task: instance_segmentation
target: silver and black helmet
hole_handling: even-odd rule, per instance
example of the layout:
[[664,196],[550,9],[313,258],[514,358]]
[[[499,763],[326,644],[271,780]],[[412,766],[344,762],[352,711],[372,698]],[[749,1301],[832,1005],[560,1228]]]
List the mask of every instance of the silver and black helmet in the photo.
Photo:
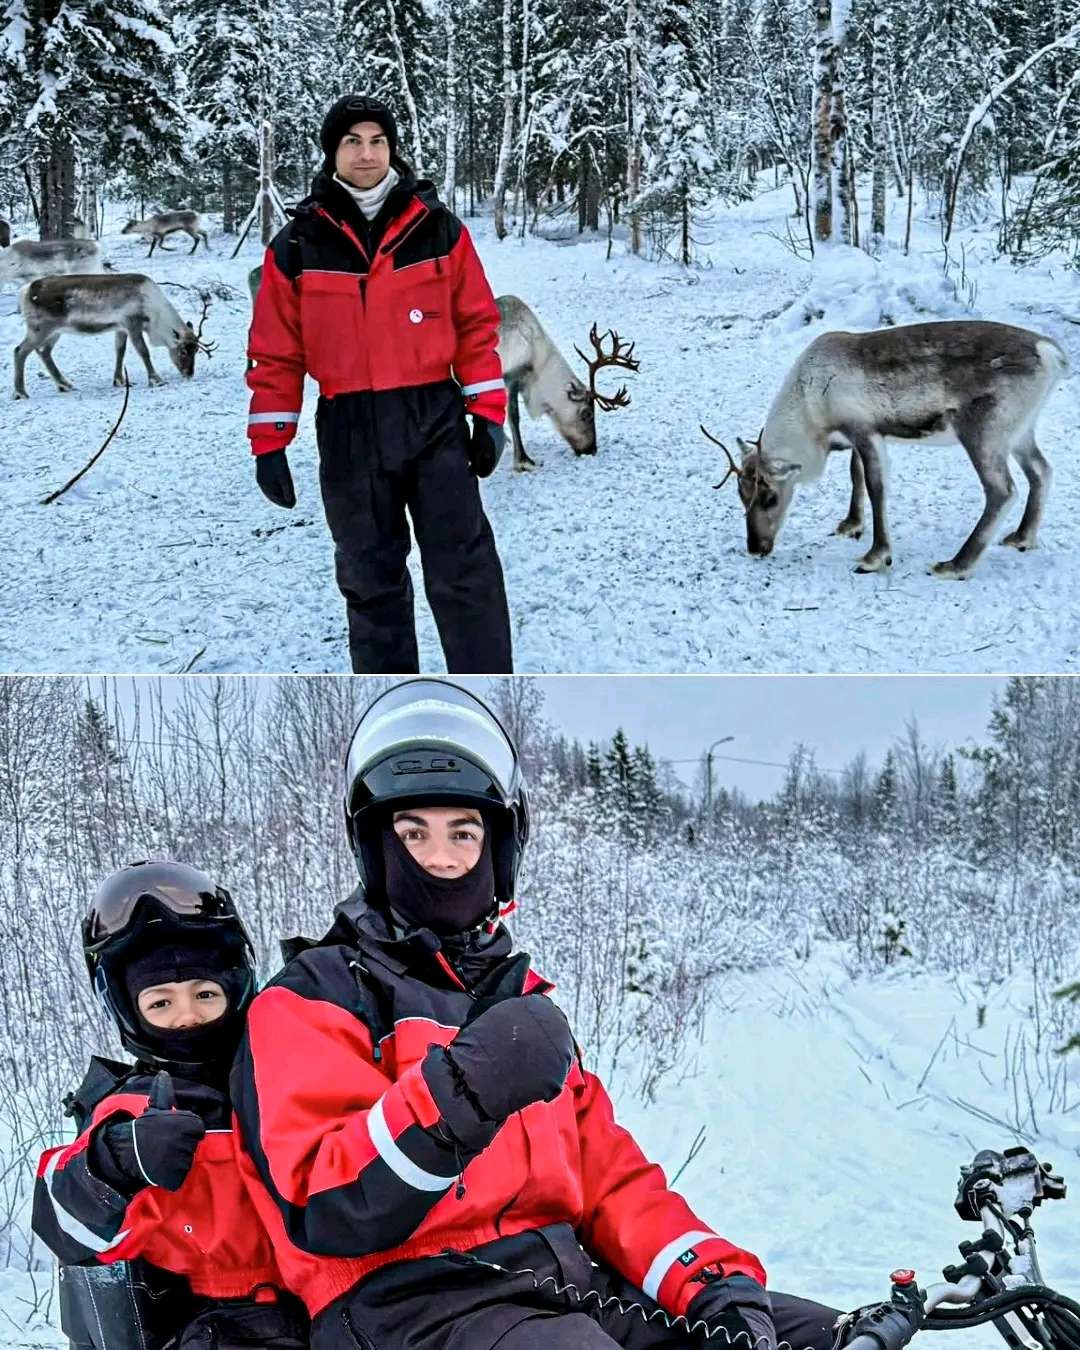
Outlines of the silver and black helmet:
[[496,901],[501,910],[514,903],[516,887],[529,830],[528,800],[516,748],[499,720],[479,697],[448,681],[420,677],[397,684],[373,700],[361,716],[353,734],[346,759],[344,806],[348,837],[365,890],[378,889],[381,877],[381,830],[390,811],[409,805],[470,805],[479,809],[491,827]]

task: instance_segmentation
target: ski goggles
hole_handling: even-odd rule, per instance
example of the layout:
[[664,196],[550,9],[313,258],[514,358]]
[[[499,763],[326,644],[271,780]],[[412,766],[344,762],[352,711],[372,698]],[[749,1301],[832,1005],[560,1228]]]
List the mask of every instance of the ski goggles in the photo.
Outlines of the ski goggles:
[[144,863],[123,869],[107,880],[98,891],[83,924],[84,944],[92,946],[126,934],[142,910],[156,906],[181,920],[239,919],[230,895],[223,887],[215,885],[205,874],[184,864],[162,861]]

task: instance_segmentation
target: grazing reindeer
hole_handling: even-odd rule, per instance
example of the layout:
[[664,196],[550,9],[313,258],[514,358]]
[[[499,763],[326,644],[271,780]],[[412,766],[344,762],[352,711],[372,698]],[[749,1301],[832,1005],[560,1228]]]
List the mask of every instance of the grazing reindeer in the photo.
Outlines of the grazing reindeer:
[[607,411],[630,404],[630,397],[624,385],[612,396],[601,395],[596,386],[597,372],[608,365],[637,372],[640,362],[633,358],[633,343],[628,346],[611,330],[611,350],[605,351],[595,323],[589,335],[596,354],[591,360],[574,347],[590,369],[588,388],[574,374],[530,308],[521,299],[510,295],[497,298],[500,320],[498,346],[509,396],[508,418],[514,449],[514,468],[520,471],[536,465],[523,448],[520,430],[519,394],[523,393],[531,418],[546,414],[577,455],[591,455],[597,452],[594,407]]
[[202,340],[202,331],[210,301],[204,298],[198,330],[182,320],[155,282],[140,274],[101,275],[40,278],[20,293],[20,310],[26,322],[26,336],[14,351],[14,384],[16,400],[28,398],[24,376],[26,358],[35,349],[62,394],[73,389],[53,362],[52,351],[61,333],[96,334],[115,330],[116,360],[113,385],[124,386],[123,360],[129,336],[145,366],[150,386],[165,383],[153,367],[147,344],[166,347],[173,364],[184,378],[193,376],[196,352],[211,354],[217,344]]
[[953,559],[936,563],[931,570],[939,577],[963,579],[972,572],[1015,489],[1007,464],[1010,453],[1018,461],[1030,487],[1020,526],[1000,542],[1023,551],[1034,548],[1052,472],[1036,443],[1035,426],[1044,402],[1069,369],[1065,353],[1054,341],[1031,331],[989,321],[942,321],[860,333],[832,332],[817,337],[796,361],[770,407],[764,427],[755,442],[737,441],[743,459],[737,464],[726,447],[702,429],[726,453],[730,466],[718,488],[734,474],[746,517],[748,552],[763,557],[771,553],[797,484],[821,477],[830,450],[851,450],[852,497],[848,513],[836,533],[858,538],[862,531],[863,487],[868,490],[873,516],[873,541],[855,569],[859,574],[880,571],[892,564],[886,513],[882,456],[885,439],[963,444],[983,485],[986,507],[972,532]]
[[43,241],[17,240],[0,257],[0,282],[9,281],[22,285],[44,276],[102,272],[105,266],[99,244],[92,240],[63,239]]
[[199,215],[195,210],[185,209],[154,214],[141,221],[130,220],[120,233],[127,234],[142,234],[150,239],[150,247],[147,257],[151,257],[155,247],[161,246],[162,251],[172,251],[165,248],[164,239],[175,232],[184,232],[194,240],[189,256],[195,252],[201,238],[207,251],[209,250],[208,238]]

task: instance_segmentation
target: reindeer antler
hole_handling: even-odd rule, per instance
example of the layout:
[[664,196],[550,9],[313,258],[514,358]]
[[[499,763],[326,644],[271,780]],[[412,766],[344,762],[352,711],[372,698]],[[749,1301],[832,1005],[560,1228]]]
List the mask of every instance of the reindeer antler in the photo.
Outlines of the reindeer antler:
[[714,489],[722,488],[733,474],[739,479],[744,472],[742,468],[734,459],[726,445],[715,437],[705,428],[703,424],[699,424],[701,430],[707,438],[722,449],[727,457],[729,463],[729,467],[720,483],[713,485]]
[[[600,393],[596,386],[596,375],[600,369],[610,366],[626,369],[637,373],[641,362],[633,357],[635,343],[627,344],[621,341],[616,330],[608,330],[601,338],[595,321],[590,329],[589,338],[596,354],[593,359],[588,358],[575,344],[575,350],[589,368],[589,396],[602,411],[610,411],[618,407],[628,406],[631,400],[625,384],[621,386],[613,396],[606,396]],[[611,351],[605,350],[603,343],[605,337],[611,337]]]
[[204,324],[207,317],[212,297],[210,293],[205,291],[200,291],[200,296],[202,307],[197,330],[194,330],[198,349],[210,357],[220,344],[215,340],[204,341],[201,336]]

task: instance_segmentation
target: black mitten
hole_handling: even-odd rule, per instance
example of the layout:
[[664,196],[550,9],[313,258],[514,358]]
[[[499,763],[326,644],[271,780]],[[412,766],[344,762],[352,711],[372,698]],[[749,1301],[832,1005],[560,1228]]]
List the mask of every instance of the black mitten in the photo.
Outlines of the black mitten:
[[258,485],[263,493],[272,503],[285,508],[292,508],[297,503],[294,486],[284,448],[274,451],[256,455],[256,475]]
[[474,415],[472,421],[472,432],[469,444],[468,459],[473,472],[478,478],[485,478],[491,475],[499,463],[505,444],[505,434],[502,426],[478,415]]
[[686,1315],[691,1328],[704,1321],[708,1329],[708,1347],[722,1350],[751,1350],[776,1350],[776,1334],[767,1293],[763,1286],[748,1276],[737,1274],[725,1277],[707,1270],[698,1278],[705,1278],[705,1288],[691,1299]]
[[448,1047],[433,1047],[424,1061],[424,1077],[446,1123],[459,1142],[470,1149],[484,1148],[506,1117],[534,1102],[554,1100],[562,1090],[574,1056],[573,1038],[564,1015],[545,995],[534,994],[504,1000],[489,1008],[462,1029]]

